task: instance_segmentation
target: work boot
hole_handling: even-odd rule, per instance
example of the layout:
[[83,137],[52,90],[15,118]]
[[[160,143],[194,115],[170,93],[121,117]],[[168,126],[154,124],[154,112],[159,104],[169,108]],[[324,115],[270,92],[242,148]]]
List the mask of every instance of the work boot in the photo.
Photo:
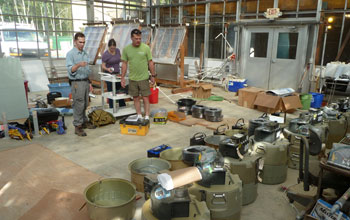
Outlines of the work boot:
[[87,136],[87,135],[84,131],[82,127],[83,126],[76,126],[75,129],[75,134],[79,136]]
[[84,122],[83,124],[83,128],[86,129],[86,128],[89,129],[94,129],[97,127],[90,122]]

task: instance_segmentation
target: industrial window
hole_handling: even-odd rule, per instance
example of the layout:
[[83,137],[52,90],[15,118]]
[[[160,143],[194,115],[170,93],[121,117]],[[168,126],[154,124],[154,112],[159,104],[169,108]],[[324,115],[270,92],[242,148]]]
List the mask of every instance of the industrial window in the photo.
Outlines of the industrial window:
[[250,49],[249,53],[249,57],[256,57],[265,58],[267,57],[267,53],[268,43],[269,33],[251,33]]
[[277,54],[277,58],[282,59],[295,59],[296,57],[297,47],[298,37],[298,33],[279,33],[278,39]]

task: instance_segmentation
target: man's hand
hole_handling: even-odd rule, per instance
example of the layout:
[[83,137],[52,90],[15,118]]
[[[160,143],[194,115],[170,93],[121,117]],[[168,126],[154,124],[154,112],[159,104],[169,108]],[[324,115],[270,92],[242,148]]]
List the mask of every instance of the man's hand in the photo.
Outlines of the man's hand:
[[113,72],[112,68],[108,68],[108,70],[110,73],[114,73]]
[[124,89],[126,85],[125,84],[125,77],[121,77],[121,85]]
[[89,90],[92,94],[93,91],[93,87],[92,84],[89,84]]
[[81,67],[85,67],[88,63],[83,61],[79,63],[80,68]]
[[155,77],[151,76],[150,79],[153,86],[155,83]]

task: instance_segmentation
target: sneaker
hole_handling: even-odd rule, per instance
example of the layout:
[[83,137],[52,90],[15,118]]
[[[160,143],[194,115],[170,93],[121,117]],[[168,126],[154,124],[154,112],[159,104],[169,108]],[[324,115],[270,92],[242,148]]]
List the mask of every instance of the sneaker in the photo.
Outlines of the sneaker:
[[142,116],[138,115],[137,119],[137,123],[141,124],[142,122],[143,124],[144,118]]
[[144,121],[147,125],[149,122],[149,116],[145,116]]
[[75,129],[75,134],[79,136],[87,136],[87,135],[84,131],[82,127],[83,126],[76,126]]

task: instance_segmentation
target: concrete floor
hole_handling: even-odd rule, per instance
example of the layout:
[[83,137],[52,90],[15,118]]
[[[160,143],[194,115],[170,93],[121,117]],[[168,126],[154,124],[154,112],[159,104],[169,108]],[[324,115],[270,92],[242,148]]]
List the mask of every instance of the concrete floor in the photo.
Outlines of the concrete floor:
[[[81,166],[106,178],[113,177],[123,178],[130,180],[130,173],[128,170],[128,164],[135,159],[142,158],[147,156],[146,151],[151,148],[163,144],[167,144],[173,147],[185,147],[189,145],[190,138],[197,132],[203,132],[210,136],[213,131],[201,126],[188,127],[175,123],[169,121],[166,125],[158,125],[152,124],[149,133],[145,136],[132,136],[120,134],[119,124],[110,125],[92,130],[86,130],[88,137],[79,137],[74,134],[74,129],[72,125],[72,116],[66,116],[67,134],[63,135],[51,134],[32,139],[32,143],[38,143]],[[296,213],[289,204],[285,195],[281,190],[281,186],[290,186],[297,183],[297,170],[288,169],[288,175],[286,183],[275,185],[267,185],[259,184],[258,189],[258,197],[255,203],[242,207],[241,220],[266,219],[277,219],[290,220],[295,219]],[[208,106],[213,106],[222,108],[224,117],[245,118],[246,121],[259,116],[263,113],[254,110],[241,107],[237,105],[237,99],[238,97],[224,91],[220,88],[213,88],[213,94],[223,96],[231,101],[224,101],[220,102],[210,101],[201,101],[200,104]],[[172,104],[166,97],[159,93],[159,103],[151,105],[151,109],[161,108],[165,108],[169,111],[176,110],[176,105]],[[8,139],[0,139],[0,150],[12,148],[17,146],[21,146],[31,143],[27,140],[23,141],[19,141]],[[134,218],[137,220],[141,219],[141,208],[144,200],[142,199],[137,202],[138,209]],[[101,105],[101,97],[92,98],[91,106]],[[191,93],[185,93],[170,96],[175,100],[192,94]],[[162,88],[165,93],[170,94],[170,89]],[[30,94],[30,97],[36,96],[38,94]],[[295,113],[289,117],[294,117],[298,114]]]

